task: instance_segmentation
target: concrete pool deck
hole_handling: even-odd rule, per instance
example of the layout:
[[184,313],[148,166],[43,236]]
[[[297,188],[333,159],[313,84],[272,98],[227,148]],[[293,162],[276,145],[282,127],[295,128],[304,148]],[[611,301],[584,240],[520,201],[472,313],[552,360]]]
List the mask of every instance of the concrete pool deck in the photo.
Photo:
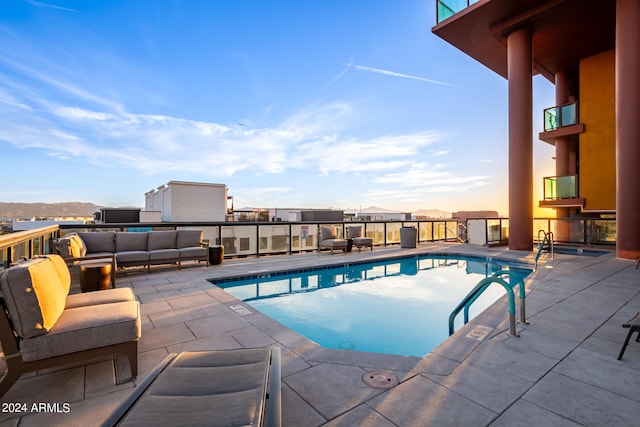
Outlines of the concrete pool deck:
[[[211,284],[206,279],[252,274],[421,253],[457,253],[532,261],[533,253],[458,244],[433,243],[406,250],[394,245],[369,252],[331,255],[327,252],[225,260],[221,266],[153,269],[149,274],[139,271],[118,276],[117,286],[132,286],[141,304],[143,330],[139,348],[140,381],[169,352],[278,345],[282,348],[283,426],[424,426],[429,425],[494,426],[533,425],[558,426],[585,425],[636,425],[640,406],[640,344],[632,340],[622,361],[615,360],[628,330],[620,326],[640,311],[640,272],[633,261],[616,259],[612,254],[595,257],[556,254],[555,261],[543,256],[540,266],[527,280],[527,324],[517,324],[520,337],[508,336],[507,303],[497,303],[423,358],[325,349],[258,312]],[[0,413],[0,426],[57,425],[96,425],[134,388],[134,383],[115,386],[112,360],[98,360],[90,364],[24,375],[1,400],[5,403],[69,403],[68,413]],[[363,380],[364,374],[376,370],[395,375],[400,383],[388,389],[370,387]]]

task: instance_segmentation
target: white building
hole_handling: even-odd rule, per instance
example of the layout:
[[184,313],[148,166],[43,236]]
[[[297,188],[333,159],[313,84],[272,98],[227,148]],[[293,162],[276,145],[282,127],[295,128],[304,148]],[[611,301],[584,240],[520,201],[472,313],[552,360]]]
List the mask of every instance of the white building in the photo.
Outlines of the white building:
[[162,222],[185,222],[200,221],[221,222],[226,221],[229,211],[227,204],[229,199],[226,185],[222,184],[191,182],[171,181],[145,194],[145,212],[160,212]]

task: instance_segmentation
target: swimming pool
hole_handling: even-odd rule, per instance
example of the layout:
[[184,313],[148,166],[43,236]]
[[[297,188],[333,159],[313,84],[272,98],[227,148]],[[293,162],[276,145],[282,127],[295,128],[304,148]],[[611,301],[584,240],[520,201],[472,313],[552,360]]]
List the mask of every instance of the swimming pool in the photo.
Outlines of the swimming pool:
[[[232,280],[211,280],[216,285],[270,317],[326,348],[342,349],[415,356],[423,356],[448,337],[448,317],[452,310],[480,280],[506,267],[524,277],[532,271],[526,266],[479,258],[456,256],[415,256],[411,257],[275,274]],[[470,318],[474,317],[506,292],[500,285],[491,286],[471,307]],[[462,326],[462,316],[458,316],[456,328]]]

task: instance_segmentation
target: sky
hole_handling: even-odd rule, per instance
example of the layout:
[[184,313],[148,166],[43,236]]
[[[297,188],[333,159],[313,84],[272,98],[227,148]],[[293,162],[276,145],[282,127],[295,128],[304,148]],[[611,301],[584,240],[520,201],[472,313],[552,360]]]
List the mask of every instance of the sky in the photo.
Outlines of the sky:
[[[226,184],[237,208],[251,207],[328,208],[354,210],[375,206],[407,213],[421,209],[462,210],[494,210],[508,216],[508,125],[507,81],[430,32],[435,23],[435,0],[1,0],[0,5],[0,152],[4,183],[0,188],[0,202],[89,202],[108,207],[144,207],[145,193],[172,180]],[[554,176],[553,148],[534,137],[535,200],[542,199],[542,176]],[[540,76],[534,77],[534,136],[542,130],[542,110],[555,104],[554,87]]]

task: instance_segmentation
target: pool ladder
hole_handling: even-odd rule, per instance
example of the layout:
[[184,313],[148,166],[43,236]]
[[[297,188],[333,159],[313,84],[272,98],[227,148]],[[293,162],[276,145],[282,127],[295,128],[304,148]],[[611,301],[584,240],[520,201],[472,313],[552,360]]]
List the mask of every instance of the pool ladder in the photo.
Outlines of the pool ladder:
[[[513,287],[514,286],[510,284],[514,278],[520,286],[519,292],[520,306],[520,323],[527,324],[525,310],[525,299],[526,297],[524,283],[523,279],[517,273],[507,270],[501,270],[480,281],[458,305],[452,312],[449,317],[449,336],[453,335],[454,331],[454,321],[459,312],[464,310],[464,324],[467,324],[469,320],[469,308],[486,289],[493,283],[497,283],[504,287],[507,293],[509,308],[510,330],[510,335],[517,336],[515,317],[515,297]],[[500,277],[509,276],[509,283]]]
[[[555,257],[554,250],[554,236],[553,232],[546,232],[540,228],[538,231],[538,241],[540,242],[538,248],[535,258],[535,267],[537,270],[538,261],[542,251],[545,247],[545,241],[548,245],[548,249],[551,254],[552,261]],[[544,234],[543,238],[544,239],[540,240],[540,236],[541,232]]]

